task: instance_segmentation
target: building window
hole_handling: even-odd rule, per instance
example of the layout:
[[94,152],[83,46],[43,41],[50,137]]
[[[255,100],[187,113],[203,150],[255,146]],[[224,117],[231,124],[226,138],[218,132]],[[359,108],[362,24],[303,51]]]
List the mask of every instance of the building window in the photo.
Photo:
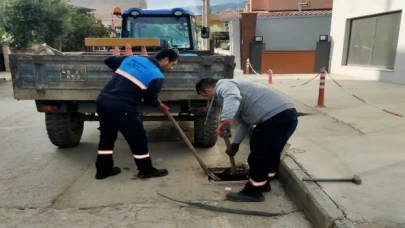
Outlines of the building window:
[[358,66],[365,66],[378,68],[393,69],[394,65],[397,47],[399,32],[401,17],[401,12],[392,13],[355,19],[351,19],[350,35],[347,59],[347,65]]
[[229,22],[227,21],[225,22],[224,23],[224,30],[227,32],[229,32]]

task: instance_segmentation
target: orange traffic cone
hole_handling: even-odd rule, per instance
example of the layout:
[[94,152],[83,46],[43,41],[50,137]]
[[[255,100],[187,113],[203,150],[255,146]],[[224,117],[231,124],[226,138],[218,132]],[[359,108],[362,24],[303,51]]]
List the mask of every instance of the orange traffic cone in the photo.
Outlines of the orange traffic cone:
[[120,56],[120,52],[117,46],[114,48],[113,55],[114,56]]
[[133,55],[132,49],[130,45],[127,43],[125,47],[125,55],[128,56]]
[[141,49],[141,56],[148,56],[148,54],[145,46],[142,46]]

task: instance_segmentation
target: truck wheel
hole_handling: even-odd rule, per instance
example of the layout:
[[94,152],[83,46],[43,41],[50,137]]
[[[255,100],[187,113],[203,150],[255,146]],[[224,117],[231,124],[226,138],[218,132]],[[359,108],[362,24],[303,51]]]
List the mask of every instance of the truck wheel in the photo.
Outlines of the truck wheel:
[[205,148],[212,147],[216,145],[217,140],[217,136],[216,131],[218,124],[218,115],[214,114],[210,114],[206,125],[204,124],[206,116],[197,116],[195,120],[194,121],[194,143],[196,147]]
[[79,144],[81,139],[84,127],[84,121],[81,121],[75,118],[75,114],[67,113],[45,113],[45,120],[47,132],[49,138],[52,144],[61,148],[69,148],[74,147]]

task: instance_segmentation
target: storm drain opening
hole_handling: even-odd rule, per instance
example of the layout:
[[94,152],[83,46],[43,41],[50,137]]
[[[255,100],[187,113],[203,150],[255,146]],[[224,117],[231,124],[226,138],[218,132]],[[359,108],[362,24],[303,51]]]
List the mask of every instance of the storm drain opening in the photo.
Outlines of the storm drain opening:
[[220,181],[216,181],[212,179],[212,178],[208,176],[208,180],[210,181],[217,182],[221,182],[240,181],[244,181],[249,179],[248,174],[249,174],[249,170],[243,167],[236,167],[236,174],[234,175],[232,175],[231,170],[230,168],[208,168],[210,172],[211,172],[220,179]]
[[307,116],[313,114],[311,113],[298,112],[297,115],[297,117],[303,116]]

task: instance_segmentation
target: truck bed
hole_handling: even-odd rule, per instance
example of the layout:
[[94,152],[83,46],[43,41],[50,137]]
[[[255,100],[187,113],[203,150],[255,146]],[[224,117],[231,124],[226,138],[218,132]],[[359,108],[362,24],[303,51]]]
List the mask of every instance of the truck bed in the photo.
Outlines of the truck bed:
[[[111,55],[57,55],[9,54],[12,75],[14,94],[15,99],[22,100],[49,100],[90,101],[95,100],[100,91],[112,76],[113,71],[104,64],[104,59]],[[195,90],[195,84],[201,77],[213,77],[218,79],[227,78],[233,78],[233,73],[235,65],[234,56],[214,55],[210,56],[182,56],[179,62],[172,71],[165,73],[165,85],[159,97],[162,101],[200,99]]]

